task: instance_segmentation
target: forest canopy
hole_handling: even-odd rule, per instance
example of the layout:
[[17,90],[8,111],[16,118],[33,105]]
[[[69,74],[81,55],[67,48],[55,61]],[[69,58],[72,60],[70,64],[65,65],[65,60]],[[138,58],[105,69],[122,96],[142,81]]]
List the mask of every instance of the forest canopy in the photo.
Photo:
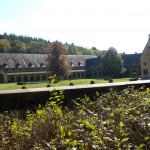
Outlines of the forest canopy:
[[[18,36],[14,34],[10,34],[4,33],[5,34],[0,34],[0,53],[18,53],[39,54],[37,53],[43,54],[47,52],[53,41],[51,43],[49,40],[45,40],[45,39],[26,36],[18,35],[20,36]],[[65,46],[68,55],[95,55],[103,57],[105,55],[106,51],[107,50],[99,50],[95,47],[87,48],[80,46],[78,46],[73,43],[70,44],[66,42],[66,43],[62,44]]]

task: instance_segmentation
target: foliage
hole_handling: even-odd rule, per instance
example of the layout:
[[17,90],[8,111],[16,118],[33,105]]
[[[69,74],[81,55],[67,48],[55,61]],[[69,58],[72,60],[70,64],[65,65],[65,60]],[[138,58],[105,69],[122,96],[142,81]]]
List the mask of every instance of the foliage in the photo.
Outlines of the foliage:
[[104,75],[112,77],[119,77],[123,70],[123,62],[121,56],[118,54],[116,49],[112,47],[108,49],[104,57],[103,58],[103,71]]
[[10,45],[11,47],[10,53],[26,53],[26,44],[18,40],[13,40],[15,41],[12,41]]
[[45,53],[50,45],[51,43],[48,41],[44,40],[40,38],[35,38],[23,36],[18,36],[14,34],[11,34],[7,35],[7,33],[2,34],[4,35],[0,35],[0,52],[3,53]]
[[68,55],[94,55],[102,57],[105,55],[106,51],[104,50],[99,50],[94,47],[90,48],[89,49],[81,46],[77,46],[73,43],[71,44],[65,43],[65,45],[67,52]]
[[94,84],[96,83],[92,80],[91,79],[90,84]]
[[68,108],[62,108],[64,100],[63,91],[58,91],[54,90],[50,92],[51,96],[49,100],[44,107],[39,106],[36,112],[26,111],[26,117],[22,118],[17,115],[13,113],[9,114],[6,112],[0,115],[0,149],[19,149],[26,150],[30,149],[34,150],[57,149],[67,149],[100,150],[112,150],[116,149],[120,150],[124,149],[128,150],[133,149],[139,150],[146,149],[144,150],[150,149],[150,109],[149,111],[150,103],[150,89],[146,89],[142,88],[137,90],[132,87],[130,87],[121,91],[115,91],[111,88],[109,93],[102,94],[96,93],[97,101],[91,101],[87,96],[83,99],[78,98],[78,99],[72,101],[73,107],[72,109]]
[[5,53],[10,52],[10,48],[11,49],[9,41],[5,39],[0,39],[0,53]]
[[41,42],[37,41],[39,42],[35,41],[31,41],[31,42],[27,44],[27,53],[34,53],[32,54],[41,53],[46,53],[47,50],[50,45],[49,43],[45,42]]
[[60,77],[60,76],[64,76],[63,77],[68,75],[69,73],[70,68],[70,64],[67,63],[66,50],[62,43],[58,41],[54,41],[56,42],[53,42],[51,47],[50,48],[49,53],[48,51],[47,65],[52,76],[56,74],[57,78],[58,76],[58,82]]
[[[35,54],[40,53],[46,53],[51,45],[51,42],[43,39],[41,38],[36,38],[25,36],[20,35],[18,36],[14,34],[9,34],[5,33],[3,34],[4,35],[0,34],[0,52],[3,53],[11,52],[12,53],[31,53]],[[67,51],[67,54],[70,55],[91,55],[104,56],[104,55],[106,51],[102,50],[98,50],[94,47],[93,47],[90,49],[85,48],[80,46],[76,46],[74,43],[70,44],[66,43],[62,45],[64,45]]]

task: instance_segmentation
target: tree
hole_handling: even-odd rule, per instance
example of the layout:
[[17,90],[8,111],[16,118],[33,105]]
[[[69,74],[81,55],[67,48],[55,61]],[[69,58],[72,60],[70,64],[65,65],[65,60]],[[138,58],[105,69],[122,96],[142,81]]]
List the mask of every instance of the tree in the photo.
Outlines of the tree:
[[94,53],[92,49],[87,49],[83,51],[83,55],[94,55]]
[[11,45],[11,51],[9,52],[14,53],[26,53],[26,44],[18,40],[14,40],[16,41],[11,42],[10,47]]
[[71,55],[78,55],[78,50],[76,44],[75,46],[73,42],[72,44],[68,46],[68,54]]
[[97,48],[95,47],[90,48],[93,50],[97,50]]
[[112,47],[108,49],[104,57],[103,58],[103,72],[105,76],[114,77],[119,77],[123,70],[123,62],[121,56],[118,54],[116,49]]
[[39,53],[45,53],[47,49],[50,44],[48,45],[49,44],[45,42],[41,42],[31,41],[31,42],[27,44],[27,53],[36,53],[34,54]]
[[49,70],[52,76],[56,74],[56,75],[58,79],[59,82],[60,76],[64,76],[63,77],[68,75],[69,74],[70,66],[67,62],[66,51],[66,50],[62,43],[58,41],[55,41],[55,43],[54,41],[50,47],[48,54],[47,63]]
[[93,53],[94,51],[94,55],[98,56],[103,58],[105,56],[106,52],[106,50],[94,50]]
[[10,45],[9,41],[6,39],[0,39],[0,53],[9,53],[11,48]]

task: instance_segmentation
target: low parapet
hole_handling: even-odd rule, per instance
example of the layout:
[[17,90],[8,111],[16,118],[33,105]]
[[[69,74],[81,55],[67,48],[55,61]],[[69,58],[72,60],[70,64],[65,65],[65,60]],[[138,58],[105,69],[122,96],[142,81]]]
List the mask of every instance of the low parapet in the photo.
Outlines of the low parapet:
[[46,88],[26,89],[14,90],[0,91],[0,105],[1,110],[5,110],[18,109],[33,107],[37,106],[40,104],[45,104],[45,103],[49,98],[51,96],[50,94],[50,90],[54,90],[55,89],[57,91],[61,90],[65,92],[64,93],[65,99],[64,99],[66,106],[67,104],[68,106],[72,99],[80,98],[84,98],[86,96],[85,95],[91,98],[92,100],[96,96],[96,92],[103,93],[107,92],[111,89],[109,88],[113,88],[117,90],[121,90],[128,87],[129,86],[134,86],[137,88],[144,86],[146,87],[150,87],[150,80],[141,80],[137,81],[127,82],[109,83],[101,84],[96,84],[72,86],[67,86],[52,88],[54,87]]

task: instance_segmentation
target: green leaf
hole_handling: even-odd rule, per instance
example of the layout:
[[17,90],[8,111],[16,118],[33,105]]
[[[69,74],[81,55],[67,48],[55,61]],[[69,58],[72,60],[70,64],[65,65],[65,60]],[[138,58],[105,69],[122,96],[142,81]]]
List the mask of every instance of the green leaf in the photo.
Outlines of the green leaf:
[[145,144],[141,144],[137,147],[141,149],[142,148],[146,145]]
[[129,138],[125,138],[121,140],[121,143],[128,141]]
[[149,140],[149,137],[144,137],[144,141],[145,141]]
[[110,116],[113,117],[114,115],[114,113],[110,113]]
[[73,147],[77,145],[77,141],[75,139],[74,141],[73,139],[72,144]]
[[121,126],[119,127],[123,127],[124,125],[122,121],[121,121],[119,125]]

